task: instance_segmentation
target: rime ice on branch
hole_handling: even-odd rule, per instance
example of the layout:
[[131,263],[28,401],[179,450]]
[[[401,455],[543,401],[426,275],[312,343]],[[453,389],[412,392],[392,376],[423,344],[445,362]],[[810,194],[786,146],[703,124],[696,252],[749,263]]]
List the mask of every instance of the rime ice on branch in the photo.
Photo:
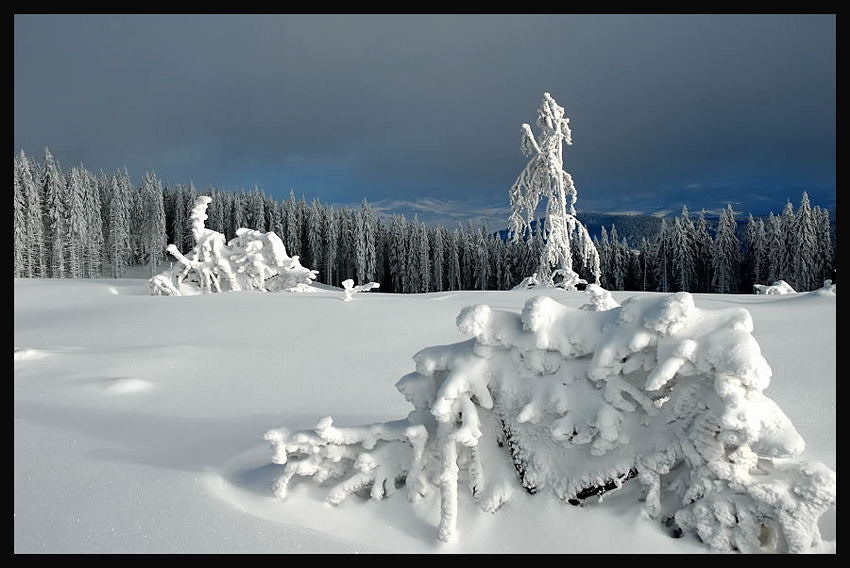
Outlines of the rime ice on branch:
[[512,212],[509,218],[514,241],[532,234],[531,225],[535,218],[539,202],[543,197],[547,200],[545,221],[543,226],[545,245],[540,258],[537,273],[543,282],[573,290],[579,282],[584,282],[573,268],[573,255],[580,261],[579,269],[593,277],[594,283],[599,283],[600,275],[599,255],[586,229],[577,219],[574,205],[578,196],[571,175],[563,169],[562,148],[563,143],[572,144],[568,118],[564,114],[564,108],[558,105],[549,93],[545,93],[543,102],[538,111],[537,124],[541,129],[539,142],[535,137],[527,123],[522,125],[523,135],[521,149],[530,159],[510,190]]
[[237,228],[235,238],[226,243],[223,234],[205,227],[206,211],[211,198],[207,196],[200,196],[196,200],[190,216],[192,234],[195,242],[195,247],[184,256],[173,243],[165,249],[179,261],[175,267],[149,279],[151,293],[155,295],[176,295],[245,290],[276,291],[306,291],[319,272],[304,267],[300,264],[298,256],[289,257],[282,241],[274,232],[262,232],[245,228]]
[[548,297],[531,297],[520,314],[477,305],[463,309],[457,319],[458,328],[472,338],[461,343],[425,348],[414,356],[416,371],[403,377],[395,386],[414,407],[406,419],[366,426],[338,427],[327,417],[312,431],[269,430],[265,436],[274,449],[273,462],[285,466],[273,492],[283,498],[293,476],[312,476],[316,482],[335,480],[327,500],[336,504],[353,492],[366,491],[377,500],[405,485],[410,501],[434,492],[440,499],[439,539],[452,540],[457,535],[458,490],[467,490],[484,511],[495,511],[521,487],[528,492],[549,495],[572,504],[617,488],[633,477],[643,486],[647,515],[697,533],[711,548],[801,552],[820,542],[817,520],[835,501],[835,474],[823,465],[796,460],[805,444],[783,411],[763,394],[772,373],[754,337],[751,316],[745,309],[704,310],[696,307],[690,293],[630,298],[619,307],[601,288],[591,288],[587,309],[571,309]]

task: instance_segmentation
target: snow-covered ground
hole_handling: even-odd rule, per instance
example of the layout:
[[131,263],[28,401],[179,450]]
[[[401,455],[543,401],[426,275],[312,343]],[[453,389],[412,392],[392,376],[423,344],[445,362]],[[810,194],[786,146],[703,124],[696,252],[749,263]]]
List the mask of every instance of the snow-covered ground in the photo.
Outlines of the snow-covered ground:
[[[495,514],[484,513],[461,491],[458,541],[448,544],[435,540],[440,504],[430,497],[412,506],[402,491],[381,502],[351,498],[334,507],[324,501],[327,491],[307,479],[294,480],[286,501],[275,499],[270,489],[282,466],[271,464],[271,451],[262,433],[274,427],[313,428],[320,417],[331,415],[338,427],[404,418],[411,408],[393,384],[413,369],[412,355],[424,347],[465,340],[454,324],[459,310],[474,303],[518,312],[529,297],[543,293],[576,308],[589,301],[586,293],[557,291],[455,292],[413,295],[363,293],[344,303],[342,290],[319,290],[310,294],[235,293],[180,297],[150,297],[145,279],[119,280],[15,280],[14,319],[15,474],[14,483],[14,539],[16,552],[625,552],[702,553],[710,551],[691,535],[675,540],[660,522],[645,517],[636,482],[579,508],[561,504],[549,496],[521,493]],[[778,403],[808,443],[804,456],[836,470],[836,296],[822,294],[758,295],[694,295],[700,308],[743,306],[753,315],[756,338],[774,374],[765,394]],[[822,552],[836,551],[835,506],[821,518]],[[636,292],[613,292],[619,302]]]

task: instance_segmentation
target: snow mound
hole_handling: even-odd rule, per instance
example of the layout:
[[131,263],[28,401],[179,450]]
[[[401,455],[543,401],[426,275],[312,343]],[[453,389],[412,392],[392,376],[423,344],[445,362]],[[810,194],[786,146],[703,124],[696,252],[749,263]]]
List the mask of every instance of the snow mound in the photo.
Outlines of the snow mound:
[[756,284],[753,287],[756,294],[778,295],[787,294],[792,294],[797,292],[784,280],[777,280],[771,286]]
[[341,429],[327,416],[312,430],[295,432],[280,427],[265,434],[273,449],[272,463],[285,465],[272,491],[282,499],[293,476],[310,476],[318,483],[337,479],[327,498],[336,505],[354,492],[367,492],[374,499],[381,499],[405,485],[409,500],[414,501],[437,491],[442,509],[438,537],[447,542],[457,537],[458,486],[465,486],[484,511],[495,511],[521,487],[530,493],[547,493],[570,504],[619,488],[633,477],[643,486],[647,514],[696,533],[711,547],[722,550],[804,552],[821,542],[817,521],[835,500],[835,474],[823,465],[796,460],[806,445],[780,407],[763,394],[772,373],[754,337],[751,315],[741,307],[707,311],[696,307],[690,293],[630,298],[616,307],[606,290],[590,288],[591,308],[574,310],[548,297],[531,297],[520,314],[477,305],[464,308],[457,317],[457,327],[472,339],[459,343],[426,348],[415,354],[416,371],[403,377],[395,386],[414,407],[406,419]]
[[153,277],[149,281],[150,294],[176,296],[215,292],[248,290],[301,292],[308,291],[310,283],[316,278],[318,272],[304,267],[300,264],[298,256],[288,257],[282,240],[273,232],[263,232],[245,228],[237,229],[235,238],[226,243],[224,234],[205,228],[206,211],[211,198],[207,196],[199,196],[196,201],[191,214],[192,232],[196,243],[194,248],[184,256],[173,243],[165,249],[179,262],[176,267]]
[[836,285],[837,284],[833,284],[831,279],[825,279],[823,287],[809,293],[820,296],[835,296],[837,292]]
[[37,359],[43,357],[44,353],[38,350],[31,348],[14,348],[14,362]]
[[344,301],[351,301],[354,293],[363,292],[379,288],[380,284],[376,282],[368,282],[368,283],[355,286],[353,279],[345,279],[342,283],[345,295],[344,297]]
[[116,394],[126,394],[142,392],[150,389],[153,385],[149,381],[133,378],[124,378],[120,379],[111,379],[103,382],[103,388],[108,392]]

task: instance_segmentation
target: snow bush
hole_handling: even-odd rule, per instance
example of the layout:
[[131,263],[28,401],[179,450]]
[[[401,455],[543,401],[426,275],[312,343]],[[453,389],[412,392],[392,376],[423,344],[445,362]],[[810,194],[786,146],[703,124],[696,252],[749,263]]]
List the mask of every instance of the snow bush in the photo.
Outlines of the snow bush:
[[298,256],[288,257],[283,241],[273,232],[263,232],[246,228],[237,229],[235,238],[226,243],[224,234],[205,227],[206,210],[212,199],[207,196],[200,196],[196,200],[190,216],[192,233],[196,246],[184,256],[173,243],[165,249],[179,262],[175,267],[151,278],[149,284],[153,295],[180,295],[228,291],[250,290],[273,291],[310,291],[309,285],[316,277],[318,272],[304,267],[300,264]]
[[759,294],[776,295],[796,293],[796,292],[788,283],[783,280],[777,280],[771,286],[756,284],[753,286],[755,294]]
[[369,282],[365,284],[355,286],[353,279],[345,279],[342,283],[345,295],[344,297],[344,301],[350,301],[354,293],[367,291],[374,289],[379,288],[380,284],[376,282]]
[[441,510],[438,538],[448,541],[456,536],[458,489],[465,486],[484,511],[495,511],[521,487],[530,493],[546,493],[573,504],[614,489],[633,477],[643,486],[647,515],[696,533],[711,547],[722,550],[802,552],[821,541],[816,521],[835,501],[835,474],[820,463],[797,461],[805,443],[780,408],[763,394],[772,373],[752,335],[752,319],[745,309],[704,310],[696,307],[689,293],[632,298],[616,307],[603,289],[590,288],[592,309],[571,309],[548,297],[531,297],[520,314],[477,305],[462,309],[456,324],[471,339],[455,344],[425,348],[414,356],[416,369],[395,384],[413,408],[406,419],[364,426],[336,427],[330,417],[323,418],[313,430],[296,432],[280,427],[265,433],[274,450],[272,462],[285,465],[272,490],[282,499],[293,476],[312,476],[317,483],[336,479],[327,500],[337,504],[352,493],[366,491],[377,500],[405,486],[409,500],[416,500],[432,492],[439,494]]

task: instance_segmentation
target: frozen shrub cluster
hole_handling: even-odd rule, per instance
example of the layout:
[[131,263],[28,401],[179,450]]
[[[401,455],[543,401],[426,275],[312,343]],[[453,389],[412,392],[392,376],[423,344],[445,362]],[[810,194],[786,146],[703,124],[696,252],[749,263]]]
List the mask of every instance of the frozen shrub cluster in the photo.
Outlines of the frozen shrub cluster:
[[821,463],[798,460],[805,444],[783,411],[764,394],[772,372],[754,337],[751,315],[742,308],[707,310],[696,307],[689,293],[629,298],[619,307],[602,288],[590,288],[591,301],[582,309],[572,309],[548,297],[532,297],[519,314],[474,304],[460,311],[456,326],[471,338],[460,343],[425,348],[414,356],[416,369],[395,385],[413,407],[406,419],[363,426],[339,427],[327,416],[313,430],[294,432],[281,427],[265,433],[273,448],[273,463],[285,465],[273,493],[284,498],[292,476],[311,476],[316,482],[334,481],[327,500],[337,504],[353,492],[366,492],[377,500],[403,487],[412,501],[436,491],[442,512],[437,537],[448,542],[457,536],[458,490],[467,490],[484,511],[495,511],[520,489],[574,504],[616,489],[632,478],[642,485],[647,515],[683,531],[692,531],[713,548],[722,550],[802,552],[819,543],[818,518],[835,502],[835,474]]
[[341,282],[344,290],[344,301],[351,301],[353,294],[379,288],[380,284],[376,282],[368,282],[368,283],[355,286],[353,279],[347,279]]
[[155,295],[181,295],[216,292],[249,290],[272,291],[310,291],[309,285],[316,277],[318,272],[304,267],[300,264],[298,256],[288,257],[283,241],[273,232],[263,232],[245,228],[237,229],[235,238],[226,243],[224,234],[205,227],[206,211],[211,198],[207,196],[199,196],[195,202],[190,218],[195,247],[184,255],[172,244],[165,249],[179,262],[171,269],[149,279],[150,292]]

